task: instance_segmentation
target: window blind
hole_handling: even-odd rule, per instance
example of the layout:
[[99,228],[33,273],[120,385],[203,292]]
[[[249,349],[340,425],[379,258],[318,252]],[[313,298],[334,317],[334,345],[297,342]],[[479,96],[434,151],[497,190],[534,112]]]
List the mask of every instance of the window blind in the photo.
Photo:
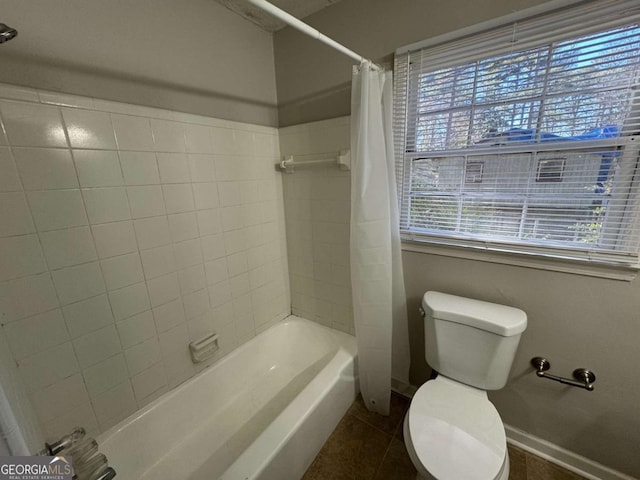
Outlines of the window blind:
[[640,189],[638,162],[640,123],[640,4],[634,1],[605,1],[590,3],[485,32],[442,45],[406,50],[396,55],[394,121],[402,234],[405,239],[485,248],[588,261],[637,266],[640,231],[638,220]]

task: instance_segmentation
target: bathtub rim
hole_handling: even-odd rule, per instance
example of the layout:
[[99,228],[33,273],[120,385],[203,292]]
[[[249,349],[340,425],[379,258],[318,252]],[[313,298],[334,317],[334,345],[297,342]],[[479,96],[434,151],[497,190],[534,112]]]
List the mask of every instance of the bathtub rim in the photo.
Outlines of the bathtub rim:
[[161,404],[167,402],[187,389],[193,384],[212,371],[214,367],[220,366],[249,349],[266,334],[274,332],[278,328],[283,328],[290,324],[299,323],[315,328],[330,334],[338,340],[338,347],[344,349],[355,357],[358,353],[355,344],[355,337],[349,334],[323,325],[296,315],[291,314],[276,322],[269,327],[202,370],[172,389],[164,393],[142,408],[131,414],[113,426],[96,436],[96,441],[101,445],[108,442],[130,424],[147,415]]

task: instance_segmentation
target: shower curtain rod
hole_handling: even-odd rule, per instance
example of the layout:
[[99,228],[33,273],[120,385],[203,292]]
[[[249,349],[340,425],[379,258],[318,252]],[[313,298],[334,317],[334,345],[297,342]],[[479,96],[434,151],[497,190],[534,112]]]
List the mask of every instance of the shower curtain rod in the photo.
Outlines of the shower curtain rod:
[[265,0],[248,0],[248,2],[272,15],[298,30],[352,58],[360,63],[364,61],[370,62],[373,69],[380,70],[381,68],[371,61],[351,50],[298,19],[290,14]]

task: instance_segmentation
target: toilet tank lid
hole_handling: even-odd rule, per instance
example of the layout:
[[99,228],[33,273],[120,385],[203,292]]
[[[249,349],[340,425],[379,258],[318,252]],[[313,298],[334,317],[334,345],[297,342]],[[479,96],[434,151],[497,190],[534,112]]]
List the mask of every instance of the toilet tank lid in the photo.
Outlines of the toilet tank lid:
[[525,312],[517,308],[492,303],[453,295],[432,291],[424,293],[422,304],[425,311],[430,311],[434,318],[467,325],[494,333],[505,337],[520,334],[527,328],[527,317]]

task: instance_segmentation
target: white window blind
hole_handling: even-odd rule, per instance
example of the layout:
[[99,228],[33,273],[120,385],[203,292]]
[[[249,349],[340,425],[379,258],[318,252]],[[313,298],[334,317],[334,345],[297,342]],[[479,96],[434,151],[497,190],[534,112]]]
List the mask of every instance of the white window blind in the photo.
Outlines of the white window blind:
[[605,1],[594,2],[440,45],[396,53],[394,121],[401,214],[401,233],[405,239],[476,247],[629,266],[638,265],[640,176],[638,165],[640,125],[640,4],[636,1]]

